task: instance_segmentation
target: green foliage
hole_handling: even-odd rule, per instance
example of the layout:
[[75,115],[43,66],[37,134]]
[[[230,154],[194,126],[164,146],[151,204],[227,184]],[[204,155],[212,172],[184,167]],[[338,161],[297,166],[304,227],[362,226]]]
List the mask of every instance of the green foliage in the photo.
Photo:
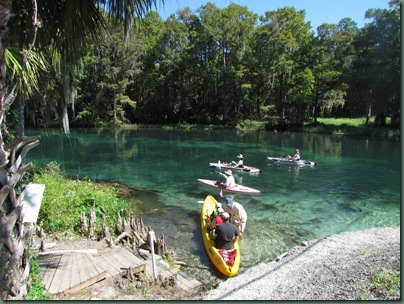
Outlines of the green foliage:
[[400,140],[400,129],[395,128],[391,126],[381,127],[377,127],[372,124],[365,125],[366,117],[360,117],[358,118],[318,118],[318,124],[313,124],[309,123],[305,125],[304,130],[305,132],[314,133],[323,133],[341,135],[350,135],[368,137],[378,138],[382,138],[394,140]]
[[240,122],[237,127],[239,129],[243,129],[260,130],[265,130],[265,128],[266,122],[258,121],[247,120]]
[[[5,60],[7,65],[11,70],[11,78],[16,78],[20,79],[19,88],[23,95],[23,99],[33,95],[34,91],[39,90],[39,74],[47,69],[47,62],[44,56],[44,54],[36,50],[32,50],[31,52],[21,52],[14,48],[6,48],[4,53]],[[21,54],[22,53],[27,58],[24,58]]]
[[358,118],[318,118],[318,122],[323,124],[326,125],[330,125],[339,126],[343,125],[348,126],[352,126],[357,127],[362,126],[365,124],[366,118],[364,117],[360,117]]
[[367,300],[376,298],[381,299],[395,299],[393,300],[399,299],[400,295],[400,283],[401,279],[400,277],[399,264],[397,270],[390,270],[382,269],[371,279],[370,286],[361,292],[360,299],[363,300]]
[[62,176],[59,166],[53,162],[42,168],[35,168],[33,183],[45,184],[45,191],[38,219],[39,225],[46,230],[52,232],[58,232],[67,231],[73,229],[74,232],[79,232],[80,216],[82,212],[89,218],[90,210],[94,204],[98,220],[104,215],[108,226],[113,226],[116,222],[118,210],[126,211],[130,210],[132,214],[136,212],[136,207],[124,200],[118,197],[117,189],[110,185],[94,183],[88,180],[70,180]]
[[40,273],[40,261],[35,258],[37,257],[34,257],[30,262],[30,274],[29,274],[31,281],[31,287],[29,291],[28,292],[28,300],[50,300],[53,299],[49,296],[47,294],[45,286],[42,282],[42,279],[39,273]]
[[[249,11],[247,7],[232,3],[221,9],[211,2],[201,6],[195,13],[185,9],[163,21],[155,11],[134,23],[116,24],[110,16],[114,10],[101,15],[99,10],[93,19],[83,20],[96,11],[82,12],[80,8],[74,11],[58,12],[58,16],[70,16],[70,26],[78,31],[79,37],[67,33],[64,23],[41,15],[47,26],[58,23],[56,27],[38,31],[38,38],[43,33],[50,35],[46,40],[56,39],[51,34],[57,34],[56,44],[48,46],[47,52],[59,56],[49,56],[53,70],[45,75],[41,91],[32,98],[32,106],[27,107],[27,121],[37,127],[58,125],[60,120],[59,100],[66,100],[64,106],[76,112],[71,117],[77,127],[106,127],[124,124],[211,124],[237,127],[244,121],[264,121],[270,116],[278,117],[283,125],[300,125],[312,119],[333,116],[355,117],[366,115],[394,118],[396,126],[400,124],[400,9],[395,1],[389,10],[370,9],[365,13],[369,22],[361,30],[351,18],[343,18],[336,24],[323,24],[313,31],[304,11],[289,7],[265,12],[259,16]],[[82,35],[87,28],[75,28],[77,24],[90,25],[92,35],[84,36],[95,38],[83,47]],[[70,60],[62,46],[72,38],[77,46],[66,45],[79,60]],[[66,75],[70,78],[70,99],[64,98],[67,80]],[[109,30],[107,34],[95,26],[105,22]],[[17,66],[9,52],[8,66]],[[16,12],[25,10],[16,2]],[[45,14],[46,10],[38,9],[39,14]],[[26,31],[14,27],[17,33]]]
[[373,286],[379,291],[377,292],[388,293],[399,293],[400,287],[400,272],[398,271],[388,271],[383,269],[379,273],[375,275],[372,281]]

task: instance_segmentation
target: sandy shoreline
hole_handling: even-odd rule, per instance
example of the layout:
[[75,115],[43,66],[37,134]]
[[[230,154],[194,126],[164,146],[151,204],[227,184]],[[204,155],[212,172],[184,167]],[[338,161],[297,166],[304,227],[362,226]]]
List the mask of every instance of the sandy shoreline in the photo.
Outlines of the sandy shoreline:
[[260,264],[233,278],[228,279],[216,288],[209,291],[203,296],[203,300],[359,300],[363,299],[372,300],[380,299],[389,300],[400,298],[400,289],[397,294],[377,295],[372,295],[371,281],[374,276],[382,271],[400,271],[400,227],[389,227],[387,228],[375,228],[353,232],[347,232],[336,235],[331,235],[323,239],[310,241],[294,248],[285,255],[280,261]]

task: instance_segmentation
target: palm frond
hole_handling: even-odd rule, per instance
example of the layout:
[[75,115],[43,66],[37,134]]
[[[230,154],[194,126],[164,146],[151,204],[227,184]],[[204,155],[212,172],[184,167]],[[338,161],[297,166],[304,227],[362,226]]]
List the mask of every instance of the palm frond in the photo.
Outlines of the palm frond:
[[32,95],[34,91],[39,89],[38,77],[41,72],[47,70],[47,62],[45,58],[42,53],[34,49],[26,53],[25,61],[22,54],[15,48],[5,48],[5,61],[7,66],[11,72],[10,79],[13,81],[19,81],[19,87],[18,87],[20,94],[22,94],[26,97]]

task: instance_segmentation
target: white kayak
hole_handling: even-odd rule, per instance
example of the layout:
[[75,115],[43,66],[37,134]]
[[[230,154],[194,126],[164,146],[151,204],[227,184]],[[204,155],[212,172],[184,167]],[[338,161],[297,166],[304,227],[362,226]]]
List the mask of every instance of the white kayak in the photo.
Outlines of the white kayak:
[[288,165],[307,166],[314,166],[318,163],[311,161],[307,160],[303,160],[301,159],[297,161],[292,161],[285,158],[279,157],[267,157],[268,159],[269,160],[276,164],[284,165]]
[[230,163],[223,163],[219,162],[217,163],[209,163],[210,167],[213,168],[219,169],[223,169],[227,170],[228,169],[233,170],[238,172],[257,173],[261,173],[261,170],[257,168],[243,165],[243,167],[234,166]]

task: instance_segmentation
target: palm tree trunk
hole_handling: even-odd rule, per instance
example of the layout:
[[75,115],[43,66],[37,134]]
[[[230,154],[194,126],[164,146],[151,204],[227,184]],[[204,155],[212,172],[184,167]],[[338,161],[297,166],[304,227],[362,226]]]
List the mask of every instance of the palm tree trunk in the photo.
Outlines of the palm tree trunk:
[[25,118],[24,114],[25,106],[25,101],[20,98],[17,97],[17,105],[16,103],[17,109],[17,115],[18,115],[15,119],[15,127],[17,136],[21,138],[24,136],[25,132]]
[[69,100],[71,97],[71,84],[70,71],[69,66],[65,59],[63,61],[63,96],[61,104],[62,111],[60,119],[62,129],[65,134],[69,134],[70,132],[69,122],[68,111]]

